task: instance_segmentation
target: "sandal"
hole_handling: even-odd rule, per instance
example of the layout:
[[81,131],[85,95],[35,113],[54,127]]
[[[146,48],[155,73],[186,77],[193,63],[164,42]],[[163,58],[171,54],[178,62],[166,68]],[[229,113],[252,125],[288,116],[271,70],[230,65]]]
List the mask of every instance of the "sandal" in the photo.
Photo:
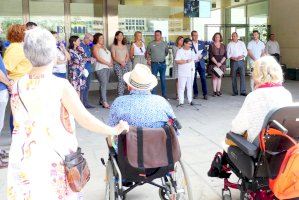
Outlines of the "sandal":
[[5,150],[1,150],[0,148],[0,159],[5,159],[9,157],[9,152],[8,154]]
[[110,109],[110,106],[107,102],[103,102],[102,107],[106,109]]
[[8,162],[2,161],[0,158],[0,169],[7,168],[8,166]]

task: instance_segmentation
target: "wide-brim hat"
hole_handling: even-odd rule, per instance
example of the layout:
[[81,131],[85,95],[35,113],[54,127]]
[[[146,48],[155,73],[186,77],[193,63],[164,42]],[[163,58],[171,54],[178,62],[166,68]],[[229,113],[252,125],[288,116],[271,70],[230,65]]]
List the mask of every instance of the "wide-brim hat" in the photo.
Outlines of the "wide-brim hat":
[[132,71],[130,72],[125,73],[123,76],[124,81],[128,84],[127,85],[137,90],[150,90],[154,88],[158,83],[157,79],[151,72],[151,71],[148,66],[141,64],[136,64],[136,65]]

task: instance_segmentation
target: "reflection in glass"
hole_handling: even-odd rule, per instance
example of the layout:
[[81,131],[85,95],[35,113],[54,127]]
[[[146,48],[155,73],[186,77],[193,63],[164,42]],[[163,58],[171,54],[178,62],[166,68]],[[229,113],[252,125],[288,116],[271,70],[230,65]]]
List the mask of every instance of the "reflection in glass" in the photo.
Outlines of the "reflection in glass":
[[99,33],[103,33],[103,7],[102,0],[99,0],[95,1],[91,1],[95,3],[90,3],[90,0],[86,3],[83,2],[85,1],[79,1],[84,3],[71,3],[71,34],[77,35],[82,38],[83,37],[85,33],[89,33],[93,34],[99,32]]
[[30,20],[30,21],[34,22],[39,26],[43,27],[51,31],[55,31],[59,33],[60,38],[64,39],[65,38],[64,17],[64,5],[63,1],[54,1],[56,2],[50,1],[49,2],[43,1],[32,0],[29,2]]

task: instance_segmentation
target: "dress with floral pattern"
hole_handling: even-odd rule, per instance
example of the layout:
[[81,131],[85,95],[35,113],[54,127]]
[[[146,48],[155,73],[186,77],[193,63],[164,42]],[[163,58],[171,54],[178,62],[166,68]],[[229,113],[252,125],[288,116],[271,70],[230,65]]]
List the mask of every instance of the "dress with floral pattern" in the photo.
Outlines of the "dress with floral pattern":
[[[7,200],[79,200],[81,195],[72,191],[68,184],[62,160],[62,158],[77,149],[78,144],[74,130],[74,121],[72,117],[68,115],[68,127],[63,122],[67,118],[61,115],[63,107],[61,101],[63,89],[66,80],[51,76],[44,78],[32,79],[27,75],[19,80],[19,90],[16,83],[13,89],[11,99],[11,106],[14,118],[14,128],[12,136],[12,142],[10,150],[8,171],[7,176]],[[25,106],[24,107],[21,101],[22,100]]]
[[71,59],[69,62],[68,67],[69,65],[69,75],[70,81],[73,86],[77,92],[81,92],[80,91],[85,89],[86,85],[87,78],[84,76],[83,72],[85,68],[85,65],[88,60],[88,58],[85,53],[83,48],[80,46],[75,49],[70,49],[70,53]]

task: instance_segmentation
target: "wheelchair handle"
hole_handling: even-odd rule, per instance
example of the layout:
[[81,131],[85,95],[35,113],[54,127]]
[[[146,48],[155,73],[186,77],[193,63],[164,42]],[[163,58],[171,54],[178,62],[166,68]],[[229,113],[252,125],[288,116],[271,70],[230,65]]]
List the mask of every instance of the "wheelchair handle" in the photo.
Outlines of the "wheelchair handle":
[[177,129],[181,129],[182,127],[182,126],[179,121],[175,118],[174,120],[173,118],[173,126]]
[[274,127],[275,128],[276,128],[281,131],[285,134],[289,133],[288,132],[288,130],[281,124],[277,121],[275,120],[271,120],[273,121],[270,121],[269,125],[271,126],[273,123]]

